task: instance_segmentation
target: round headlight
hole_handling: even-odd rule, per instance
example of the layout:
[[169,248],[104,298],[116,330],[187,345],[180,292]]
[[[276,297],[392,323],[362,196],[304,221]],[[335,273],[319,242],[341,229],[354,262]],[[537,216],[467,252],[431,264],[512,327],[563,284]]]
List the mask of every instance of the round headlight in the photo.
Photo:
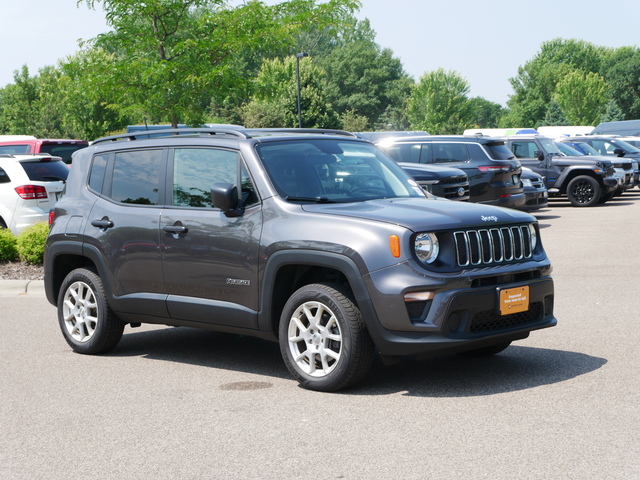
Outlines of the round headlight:
[[418,258],[422,263],[431,264],[436,260],[439,252],[439,244],[436,235],[432,233],[424,233],[417,236],[415,242],[415,251]]
[[529,226],[529,230],[531,238],[531,246],[532,252],[536,249],[537,243],[537,235],[535,227],[532,223]]

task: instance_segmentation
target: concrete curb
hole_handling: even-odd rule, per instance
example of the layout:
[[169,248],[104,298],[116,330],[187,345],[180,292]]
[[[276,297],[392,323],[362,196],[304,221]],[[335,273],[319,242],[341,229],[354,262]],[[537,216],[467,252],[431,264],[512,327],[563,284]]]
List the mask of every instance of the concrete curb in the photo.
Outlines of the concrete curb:
[[0,280],[0,297],[24,295],[32,295],[45,296],[44,285],[44,280]]

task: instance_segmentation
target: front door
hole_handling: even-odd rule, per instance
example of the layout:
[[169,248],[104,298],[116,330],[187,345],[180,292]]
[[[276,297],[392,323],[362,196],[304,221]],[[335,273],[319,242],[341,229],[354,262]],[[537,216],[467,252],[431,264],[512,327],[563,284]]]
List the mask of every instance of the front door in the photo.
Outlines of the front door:
[[[262,226],[262,210],[249,176],[238,151],[216,148],[188,147],[172,149],[169,155],[168,190],[173,194],[162,213],[160,224],[164,283],[168,294],[167,305],[172,318],[190,321],[257,329],[257,311],[259,306],[258,265],[259,243]],[[211,203],[210,186],[216,182],[231,183],[238,187],[240,199],[244,199],[245,214],[229,218]]]

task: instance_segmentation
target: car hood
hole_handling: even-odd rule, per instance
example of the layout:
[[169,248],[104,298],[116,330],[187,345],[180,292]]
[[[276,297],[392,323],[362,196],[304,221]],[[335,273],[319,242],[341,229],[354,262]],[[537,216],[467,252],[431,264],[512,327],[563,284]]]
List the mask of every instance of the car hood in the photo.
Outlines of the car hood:
[[582,156],[554,156],[555,163],[562,165],[579,165],[592,166],[600,162],[605,168],[613,165],[612,160],[614,159],[604,156],[597,156],[586,155]]
[[438,230],[457,228],[474,228],[478,227],[487,228],[498,225],[535,222],[535,218],[528,214],[515,210],[493,206],[439,199],[405,198],[407,199],[382,199],[363,202],[343,204],[305,204],[301,206],[306,212],[340,216],[346,216],[400,225],[413,231]]

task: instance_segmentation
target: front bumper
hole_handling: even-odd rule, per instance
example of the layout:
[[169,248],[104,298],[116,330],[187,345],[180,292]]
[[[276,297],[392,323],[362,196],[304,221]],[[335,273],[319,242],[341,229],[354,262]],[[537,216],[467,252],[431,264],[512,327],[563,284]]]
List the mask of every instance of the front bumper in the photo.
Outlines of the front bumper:
[[500,197],[500,198],[488,201],[478,202],[479,203],[496,206],[511,208],[518,208],[522,206],[526,201],[524,192],[519,194],[514,194],[507,196]]
[[[408,273],[401,264],[393,267],[399,275],[394,281],[389,279],[389,270],[385,274],[386,278],[378,277],[374,272],[368,280],[369,288],[373,287],[386,294],[373,296],[371,300],[373,312],[363,310],[369,331],[380,353],[384,355],[397,356],[454,352],[474,349],[484,346],[527,337],[530,331],[553,326],[557,323],[553,313],[554,293],[553,280],[548,275],[549,269],[523,271],[516,273],[490,275],[467,282],[470,277],[453,278],[449,281],[433,283],[426,279],[421,286],[414,284],[403,289],[397,285],[407,285]],[[499,290],[529,286],[529,303],[526,312],[501,315],[499,309]],[[405,303],[403,294],[410,291],[435,291],[435,297],[421,305]]]

